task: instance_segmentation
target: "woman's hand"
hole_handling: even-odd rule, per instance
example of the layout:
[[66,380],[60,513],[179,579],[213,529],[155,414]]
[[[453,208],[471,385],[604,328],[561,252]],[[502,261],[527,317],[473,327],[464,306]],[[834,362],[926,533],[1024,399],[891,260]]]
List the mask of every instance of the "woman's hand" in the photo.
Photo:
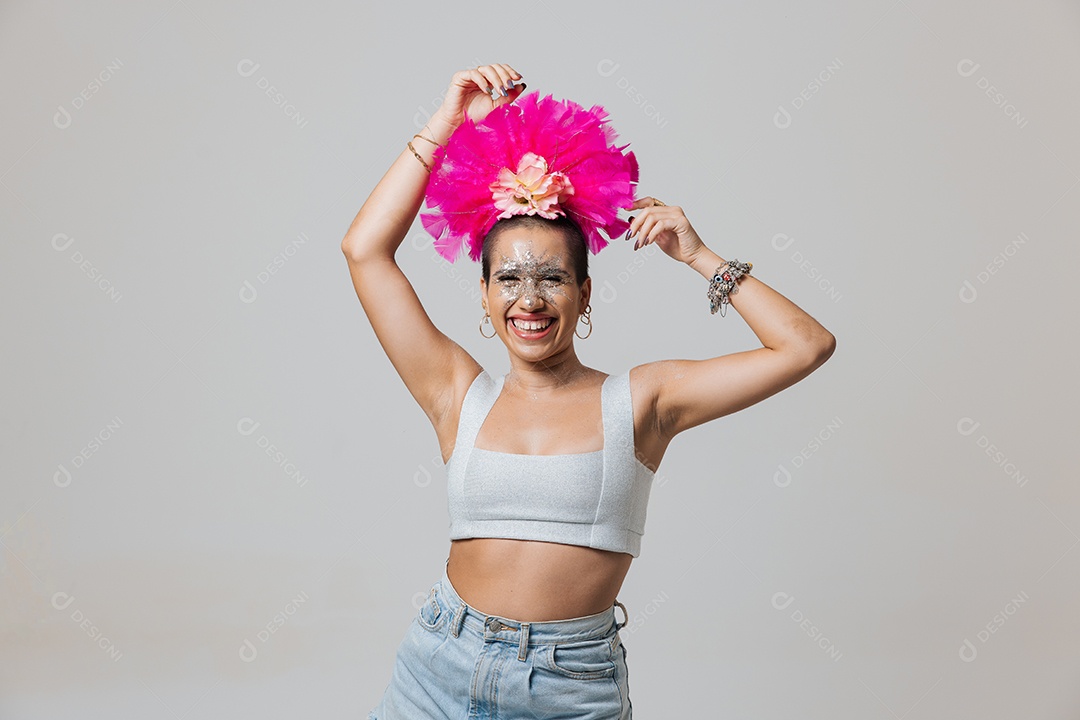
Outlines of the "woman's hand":
[[692,227],[679,206],[657,205],[654,197],[643,197],[636,200],[629,210],[642,210],[636,217],[632,216],[626,239],[636,237],[634,251],[653,242],[668,255],[676,260],[689,264],[705,246],[696,232]]
[[[476,68],[459,71],[453,75],[442,104],[431,119],[447,136],[463,122],[466,116],[475,122],[479,122],[495,107],[513,101],[524,91],[525,85],[518,83],[522,76],[509,65],[500,63],[480,66]],[[505,97],[498,88],[506,88]],[[494,98],[491,93],[493,88],[495,92]]]

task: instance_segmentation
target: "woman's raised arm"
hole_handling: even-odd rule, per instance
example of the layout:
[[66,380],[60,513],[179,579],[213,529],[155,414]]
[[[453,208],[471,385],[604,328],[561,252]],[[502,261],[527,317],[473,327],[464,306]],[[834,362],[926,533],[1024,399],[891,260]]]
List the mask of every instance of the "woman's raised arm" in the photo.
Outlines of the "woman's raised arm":
[[[729,295],[730,303],[758,337],[764,347],[703,360],[666,360],[645,364],[636,369],[635,378],[641,377],[654,405],[658,431],[667,441],[682,431],[753,405],[803,379],[828,360],[835,348],[835,337],[813,318],[788,299],[752,275],[744,275],[738,281],[738,290]],[[645,197],[635,203],[634,208],[642,211],[631,221],[630,236],[638,238],[635,248],[654,242],[668,255],[685,263],[709,280],[725,260],[704,245],[678,206],[652,206],[654,198]]]
[[[479,373],[480,365],[460,346],[436,328],[428,316],[412,286],[395,261],[395,254],[419,212],[430,173],[425,166],[406,145],[357,213],[340,246],[347,259],[354,287],[381,345],[408,389],[435,425],[453,405],[454,390],[463,378],[469,381]],[[516,86],[494,99],[488,93],[491,88],[512,86],[521,76],[508,65],[485,65],[455,73],[442,105],[420,134],[433,142],[412,138],[413,149],[430,167],[436,144],[443,145],[466,116],[478,121],[495,106],[518,97],[523,86]]]

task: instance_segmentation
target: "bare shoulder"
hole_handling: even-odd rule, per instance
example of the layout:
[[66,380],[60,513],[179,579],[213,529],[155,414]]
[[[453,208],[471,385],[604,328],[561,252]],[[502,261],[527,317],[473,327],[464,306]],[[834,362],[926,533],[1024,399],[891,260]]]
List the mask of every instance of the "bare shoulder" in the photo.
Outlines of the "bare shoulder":
[[449,460],[455,444],[460,415],[463,402],[468,390],[479,374],[483,371],[483,367],[470,355],[463,352],[454,360],[449,382],[445,384],[437,394],[434,404],[428,416],[435,429],[442,453],[444,463]]
[[634,401],[634,415],[643,423],[638,426],[646,427],[665,446],[678,432],[678,420],[663,402],[665,392],[671,395],[673,386],[687,381],[687,371],[693,362],[686,359],[662,359],[662,360],[633,367],[630,371],[630,388]]
[[665,360],[638,365],[631,368],[628,374],[634,417],[635,452],[644,465],[655,472],[672,438],[660,413],[658,401],[663,383],[670,378],[671,374],[678,371],[677,361]]
[[660,426],[662,418],[655,417],[659,407],[658,402],[664,385],[679,377],[683,371],[685,360],[659,360],[635,366],[630,370],[629,375],[632,395],[635,409],[639,408],[648,412],[656,424]]

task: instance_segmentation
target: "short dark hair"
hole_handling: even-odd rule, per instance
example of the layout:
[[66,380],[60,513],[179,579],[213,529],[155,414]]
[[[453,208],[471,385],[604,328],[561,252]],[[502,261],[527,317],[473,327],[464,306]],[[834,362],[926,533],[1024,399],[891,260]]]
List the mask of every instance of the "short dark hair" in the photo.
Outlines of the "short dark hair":
[[567,216],[559,216],[553,220],[539,216],[524,214],[498,220],[485,237],[482,248],[481,266],[484,283],[490,283],[491,254],[494,243],[501,233],[508,229],[518,227],[541,227],[552,228],[561,231],[566,241],[576,282],[580,287],[588,277],[588,252],[584,235],[576,222]]

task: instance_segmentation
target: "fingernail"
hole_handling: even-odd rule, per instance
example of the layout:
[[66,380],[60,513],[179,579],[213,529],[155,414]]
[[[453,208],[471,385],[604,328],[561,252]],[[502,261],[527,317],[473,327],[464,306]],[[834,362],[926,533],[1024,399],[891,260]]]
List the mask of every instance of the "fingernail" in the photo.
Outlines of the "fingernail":
[[511,78],[509,81],[508,86],[507,84],[508,89],[512,89],[514,86],[514,80]]
[[507,97],[508,95],[507,91],[506,91],[505,87],[500,86],[500,88],[499,89],[503,97]]

